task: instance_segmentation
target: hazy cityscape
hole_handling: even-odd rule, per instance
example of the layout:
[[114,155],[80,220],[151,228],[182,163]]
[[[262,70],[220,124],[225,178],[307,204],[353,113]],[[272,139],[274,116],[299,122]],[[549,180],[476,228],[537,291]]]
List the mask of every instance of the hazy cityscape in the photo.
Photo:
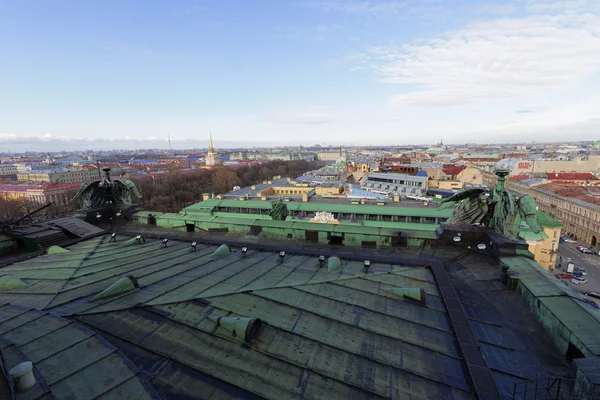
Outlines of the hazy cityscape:
[[600,400],[600,98],[597,93],[600,64],[600,5],[591,0],[517,0],[508,2],[419,0],[301,0],[289,2],[110,1],[84,2],[0,2],[0,230],[0,399],[299,399]]

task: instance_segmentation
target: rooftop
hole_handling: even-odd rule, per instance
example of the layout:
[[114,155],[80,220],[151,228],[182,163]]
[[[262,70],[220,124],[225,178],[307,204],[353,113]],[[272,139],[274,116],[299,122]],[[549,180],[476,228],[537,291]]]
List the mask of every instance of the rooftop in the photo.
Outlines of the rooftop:
[[[415,216],[427,216],[449,218],[453,211],[449,209],[442,210],[437,208],[437,203],[431,202],[431,207],[424,207],[423,202],[417,201],[409,201],[397,202],[387,201],[384,206],[379,206],[375,203],[369,204],[351,204],[351,199],[312,199],[308,202],[293,202],[285,203],[289,211],[300,211],[315,212],[319,211],[362,214],[377,214]],[[222,200],[214,198],[190,206],[183,209],[181,213],[205,213],[210,212],[216,207],[251,208],[272,209],[271,201],[253,200]]]
[[[202,392],[224,398],[345,398],[472,399],[476,391],[469,375],[470,355],[466,358],[459,344],[461,335],[447,306],[450,285],[455,287],[458,299],[502,396],[510,396],[515,382],[568,373],[568,364],[554,352],[549,334],[531,316],[518,292],[502,290],[498,268],[485,256],[462,249],[440,247],[421,250],[419,258],[405,253],[368,253],[341,257],[340,263],[319,262],[318,255],[336,256],[335,248],[314,252],[288,246],[283,260],[278,251],[250,247],[245,256],[238,247],[217,251],[218,245],[200,241],[193,252],[189,242],[171,238],[165,248],[160,239],[147,238],[144,243],[120,234],[113,243],[108,234],[70,246],[67,253],[41,256],[4,267],[2,273],[11,274],[26,284],[0,292],[0,302],[12,304],[0,309],[0,332],[8,346],[17,346],[25,358],[37,360],[39,386],[60,398],[90,398],[120,390],[122,396],[193,397]],[[122,286],[108,295],[101,293],[123,277],[133,276],[137,285]],[[236,318],[259,318],[263,323],[255,330],[244,330],[249,321]],[[450,280],[430,265],[443,259]],[[373,261],[365,273],[363,258],[367,254]]]
[[599,180],[591,173],[573,173],[560,172],[556,173],[547,173],[547,179],[552,180],[556,180],[560,181],[562,180],[566,181],[571,180]]

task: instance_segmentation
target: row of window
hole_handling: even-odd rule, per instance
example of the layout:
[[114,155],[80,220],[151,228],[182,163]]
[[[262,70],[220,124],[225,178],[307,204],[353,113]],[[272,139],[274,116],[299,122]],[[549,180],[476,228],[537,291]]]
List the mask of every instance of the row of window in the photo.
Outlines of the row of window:
[[413,186],[422,186],[423,182],[419,181],[401,180],[396,179],[380,178],[372,177],[368,177],[367,179],[367,183],[370,182],[381,182],[393,184],[398,185],[398,184],[402,185]]
[[[446,218],[425,217],[415,216],[398,216],[371,214],[339,213],[333,213],[335,219],[343,221],[358,222],[365,220],[370,221],[399,222],[434,224],[444,222]],[[265,209],[253,209],[233,207],[218,207],[213,211],[240,214],[247,214],[268,215],[271,210]],[[310,219],[316,214],[313,212],[291,210],[288,215],[295,219]]]

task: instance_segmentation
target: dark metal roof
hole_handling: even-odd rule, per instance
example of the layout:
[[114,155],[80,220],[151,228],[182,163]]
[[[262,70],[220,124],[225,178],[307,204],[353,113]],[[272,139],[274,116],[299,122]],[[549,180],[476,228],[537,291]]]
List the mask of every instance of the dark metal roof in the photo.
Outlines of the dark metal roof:
[[[468,372],[465,352],[461,348],[457,331],[442,297],[440,286],[455,284],[449,280],[441,284],[432,273],[427,258],[456,256],[457,249],[429,248],[421,250],[422,266],[414,260],[404,263],[402,257],[372,258],[367,273],[359,252],[354,259],[342,258],[342,267],[331,271],[319,265],[318,252],[295,253],[292,245],[281,260],[278,252],[249,250],[243,258],[239,248],[224,256],[212,256],[218,246],[199,242],[194,252],[189,243],[171,239],[165,248],[158,239],[122,246],[129,237],[119,235],[116,242],[109,241],[110,236],[96,237],[69,247],[69,253],[41,256],[1,268],[3,273],[14,274],[29,286],[0,293],[0,301],[38,308],[45,319],[60,315],[73,321],[73,328],[83,325],[105,338],[141,371],[161,397],[193,397],[201,393],[213,398],[322,398],[473,399],[479,378]],[[536,342],[545,343],[544,331],[534,322],[521,328],[498,317],[498,294],[485,294],[492,297],[472,300],[477,294],[467,286],[456,292],[475,337],[482,349],[503,395],[519,381],[533,379],[549,365],[559,369],[563,364],[549,362],[547,350],[538,351],[520,329],[534,334]],[[255,340],[245,343],[217,322],[220,317],[261,318],[262,327]],[[95,296],[126,275],[134,276],[140,287],[114,295],[94,300]],[[392,293],[392,288],[423,288],[425,295],[424,303]],[[497,267],[479,263],[481,270],[477,272],[482,279],[497,272]],[[523,301],[511,305],[511,313],[526,315]]]

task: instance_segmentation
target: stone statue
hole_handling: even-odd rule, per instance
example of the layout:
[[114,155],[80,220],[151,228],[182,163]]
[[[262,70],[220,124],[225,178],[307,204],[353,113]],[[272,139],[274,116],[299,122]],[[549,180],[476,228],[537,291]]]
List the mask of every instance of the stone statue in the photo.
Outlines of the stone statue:
[[288,210],[286,204],[284,203],[280,200],[279,202],[271,202],[272,209],[271,210],[269,214],[272,218],[274,220],[285,221],[288,215]]
[[518,198],[512,193],[505,189],[505,179],[511,170],[500,168],[495,171],[498,178],[498,183],[490,192],[486,189],[478,188],[466,189],[443,201],[442,209],[451,206],[455,207],[453,215],[446,223],[450,225],[483,225],[492,228],[497,232],[511,239],[518,239],[522,221],[526,223],[532,232],[537,233],[541,231],[537,221],[537,209],[535,199],[528,194]]
[[103,168],[104,177],[98,181],[82,183],[77,193],[71,201],[75,201],[81,198],[84,200],[84,204],[83,209],[92,209],[101,207],[127,205],[132,204],[132,194],[141,199],[141,195],[132,180],[117,180],[111,181],[110,176],[110,168]]

